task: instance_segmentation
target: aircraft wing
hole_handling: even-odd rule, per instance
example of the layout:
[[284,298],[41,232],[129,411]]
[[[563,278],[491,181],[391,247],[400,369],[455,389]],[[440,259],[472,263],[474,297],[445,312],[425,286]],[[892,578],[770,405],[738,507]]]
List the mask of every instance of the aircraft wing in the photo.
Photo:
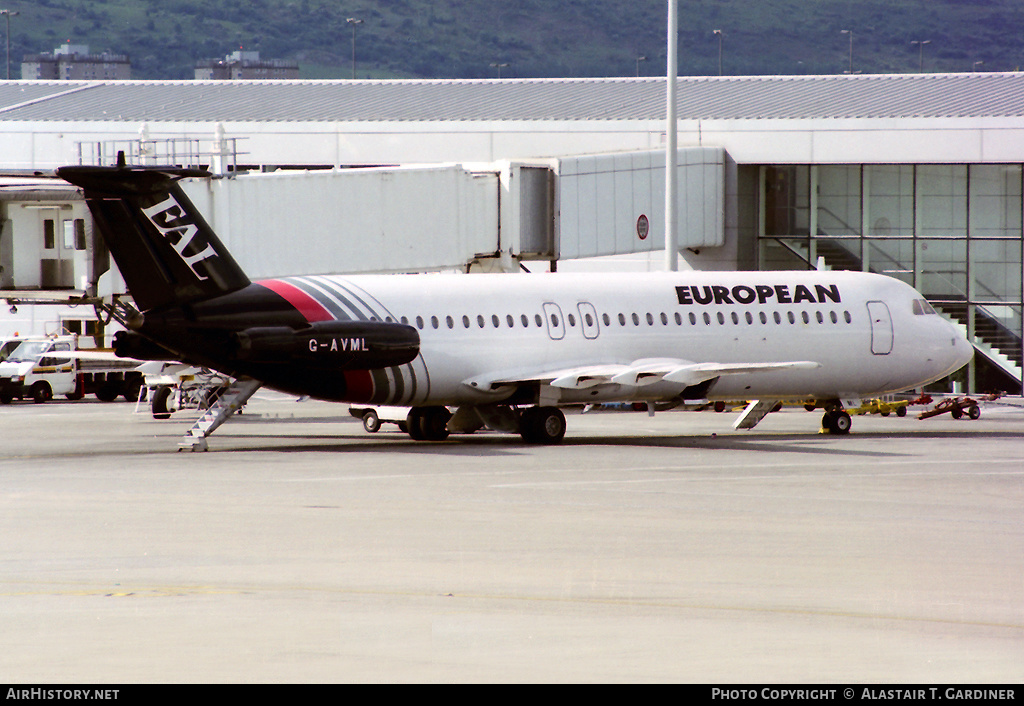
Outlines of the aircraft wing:
[[462,381],[466,385],[475,389],[494,390],[504,387],[530,383],[545,383],[568,389],[581,389],[609,382],[612,377],[626,370],[628,366],[620,364],[605,364],[556,369],[545,369],[534,371],[516,371],[480,376]]
[[563,389],[583,389],[603,384],[616,384],[632,387],[639,387],[663,381],[691,386],[723,375],[752,374],[789,369],[812,369],[821,367],[820,363],[812,361],[757,362],[747,363],[718,363],[712,362],[698,363],[676,359],[641,359],[628,364],[615,364],[593,365],[538,371],[529,371],[480,376],[462,381],[468,386],[482,390],[496,390],[503,387],[529,383],[544,383]]
[[734,363],[730,364],[710,363],[702,363],[682,366],[668,373],[664,377],[665,381],[683,383],[689,385],[697,384],[706,380],[723,375],[763,373],[789,369],[806,370],[822,367],[820,363],[813,361],[787,361],[770,363]]

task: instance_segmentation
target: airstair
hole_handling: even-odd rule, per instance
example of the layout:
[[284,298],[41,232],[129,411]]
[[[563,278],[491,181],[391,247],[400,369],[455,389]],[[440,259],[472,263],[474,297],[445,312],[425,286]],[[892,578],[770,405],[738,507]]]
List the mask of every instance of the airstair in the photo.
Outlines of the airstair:
[[204,451],[208,450],[207,438],[233,414],[237,412],[261,386],[261,382],[248,378],[242,378],[233,382],[199,418],[178,444],[179,450],[186,449],[193,451]]

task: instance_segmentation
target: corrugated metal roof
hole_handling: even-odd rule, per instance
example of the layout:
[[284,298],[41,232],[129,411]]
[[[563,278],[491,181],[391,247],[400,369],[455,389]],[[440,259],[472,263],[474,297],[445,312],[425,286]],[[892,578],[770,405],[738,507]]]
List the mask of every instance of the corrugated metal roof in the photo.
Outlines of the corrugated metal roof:
[[[157,121],[161,122],[368,121],[660,120],[665,116],[664,78],[611,78],[607,79],[546,79],[379,81],[81,81],[62,82],[0,81],[0,121]],[[678,114],[680,119],[790,119],[1024,116],[1024,73],[971,73],[832,76],[688,77],[678,79]]]

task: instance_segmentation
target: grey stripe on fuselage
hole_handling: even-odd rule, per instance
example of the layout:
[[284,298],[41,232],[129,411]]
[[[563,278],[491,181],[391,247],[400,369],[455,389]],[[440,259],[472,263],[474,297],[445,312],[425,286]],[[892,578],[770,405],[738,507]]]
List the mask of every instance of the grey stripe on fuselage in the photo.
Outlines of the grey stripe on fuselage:
[[289,282],[314,299],[322,306],[337,320],[345,321],[358,320],[368,321],[370,316],[362,312],[350,302],[343,299],[333,288],[329,290],[312,278],[304,277],[289,278]]
[[[356,290],[349,285],[321,276],[289,278],[289,281],[316,300],[337,320],[378,321],[398,321],[378,300],[362,290]],[[392,404],[415,400],[420,380],[425,380],[429,390],[429,375],[420,356],[410,364],[370,371],[376,392],[385,391],[379,404]],[[422,370],[418,374],[412,366],[418,362]]]

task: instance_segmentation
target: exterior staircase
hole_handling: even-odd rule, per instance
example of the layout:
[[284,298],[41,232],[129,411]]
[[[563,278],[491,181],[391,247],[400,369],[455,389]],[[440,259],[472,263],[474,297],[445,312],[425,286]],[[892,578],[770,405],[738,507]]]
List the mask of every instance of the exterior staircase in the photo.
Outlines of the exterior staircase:
[[[975,336],[973,341],[976,353],[982,356],[992,365],[1000,370],[1015,381],[1019,391],[1024,371],[1024,354],[1020,337],[1007,328],[981,306],[975,306]],[[968,326],[968,307],[966,303],[941,302],[933,304],[934,308],[966,333]]]
[[[974,326],[975,334],[972,341],[978,354],[1007,378],[1006,382],[1014,386],[1016,394],[1020,392],[1024,378],[1024,351],[1021,337],[1005,326],[993,315],[982,306],[976,304]],[[836,240],[816,240],[817,259],[823,260],[829,269],[862,271],[862,263],[859,257]],[[968,304],[948,301],[948,296],[932,297],[925,294],[935,309],[966,333],[968,329]],[[782,239],[777,241],[791,254],[803,260],[812,268],[809,250],[798,240]]]

